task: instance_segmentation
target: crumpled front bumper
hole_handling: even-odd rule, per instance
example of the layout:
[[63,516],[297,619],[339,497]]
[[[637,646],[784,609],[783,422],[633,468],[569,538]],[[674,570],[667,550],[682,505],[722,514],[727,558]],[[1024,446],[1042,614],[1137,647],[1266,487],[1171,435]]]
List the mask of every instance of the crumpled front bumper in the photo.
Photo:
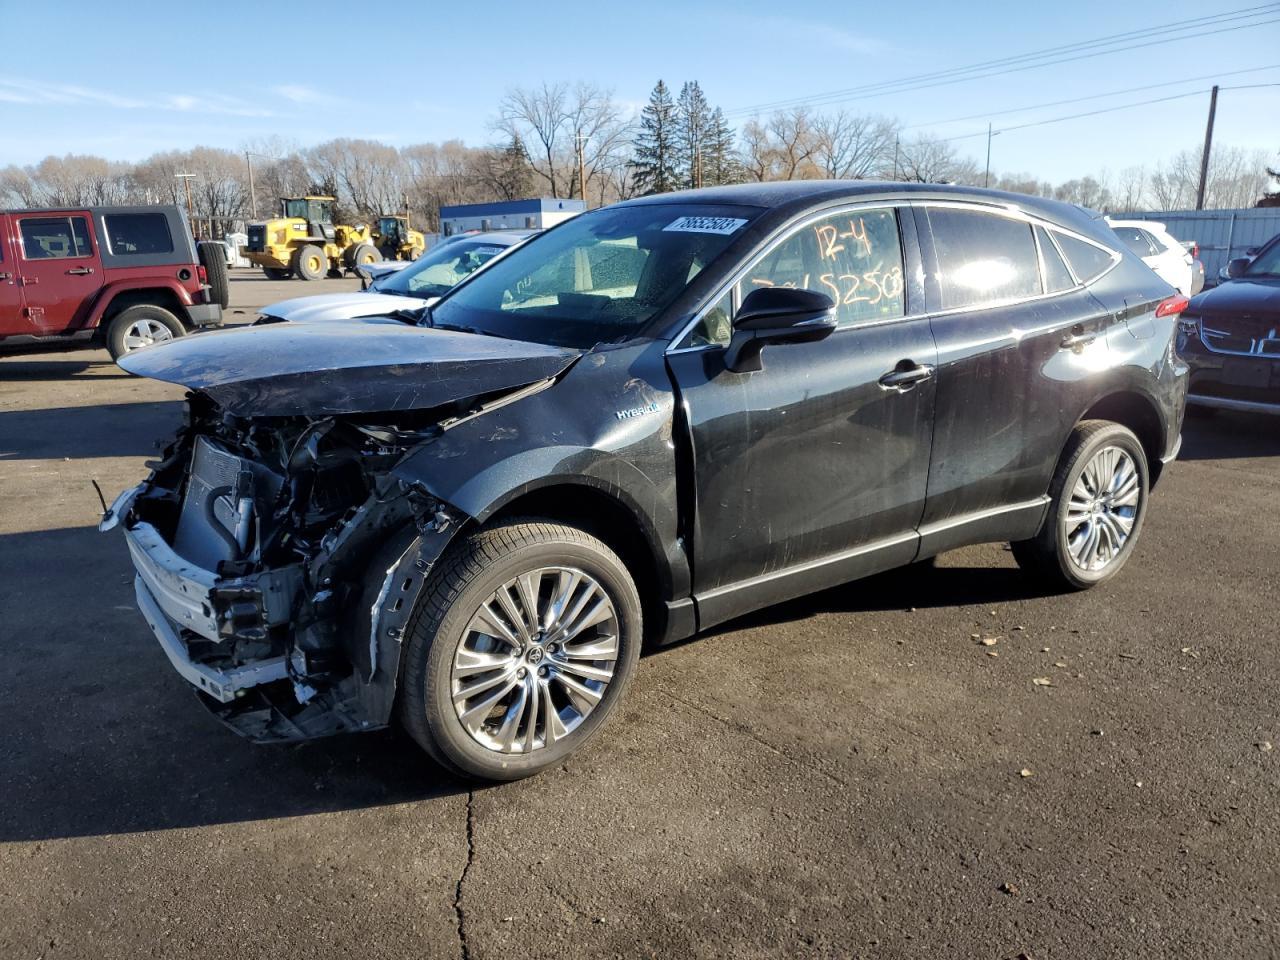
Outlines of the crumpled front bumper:
[[[232,582],[220,582],[216,573],[190,564],[175,552],[152,525],[139,521],[124,527],[124,534],[136,572],[135,593],[139,609],[175,670],[196,688],[222,703],[230,703],[250,688],[288,677],[286,656],[274,656],[237,666],[221,668],[192,660],[183,631],[216,643],[226,640],[219,628],[219,605],[214,596],[215,590]],[[123,493],[104,516],[100,529],[111,530],[128,512],[133,501],[145,488],[140,486]]]

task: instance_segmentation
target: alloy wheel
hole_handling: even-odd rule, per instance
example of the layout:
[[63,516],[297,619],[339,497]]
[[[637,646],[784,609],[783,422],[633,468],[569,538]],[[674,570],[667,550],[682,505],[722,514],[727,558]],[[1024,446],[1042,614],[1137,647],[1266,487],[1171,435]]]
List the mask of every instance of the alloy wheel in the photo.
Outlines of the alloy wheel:
[[157,320],[144,318],[134,321],[126,328],[123,338],[123,344],[127,352],[157,343],[173,340],[173,333],[165,324]]
[[614,603],[600,584],[583,570],[566,567],[541,567],[510,579],[495,590],[472,615],[454,655],[451,676],[451,695],[456,715],[466,731],[478,744],[501,754],[527,754],[551,745],[573,733],[600,703],[613,676],[619,653],[619,625]]
[[1120,446],[1106,446],[1099,450],[1087,463],[1074,485],[1062,524],[1068,552],[1076,566],[1088,572],[1099,572],[1111,564],[1122,551],[1132,532],[1141,506],[1142,485],[1137,467],[1132,456]]

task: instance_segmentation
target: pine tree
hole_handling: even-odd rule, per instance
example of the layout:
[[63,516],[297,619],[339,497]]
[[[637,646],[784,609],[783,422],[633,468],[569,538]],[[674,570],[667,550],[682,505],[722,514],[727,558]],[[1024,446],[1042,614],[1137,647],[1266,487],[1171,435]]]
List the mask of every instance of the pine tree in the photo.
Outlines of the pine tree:
[[737,154],[735,133],[725,117],[721,108],[716,107],[710,116],[704,153],[703,172],[703,183],[708,186],[738,183],[743,181],[743,171]]
[[641,116],[641,128],[634,145],[635,155],[632,164],[638,192],[644,194],[662,193],[676,189],[679,185],[679,175],[676,168],[677,148],[675,140],[677,121],[676,108],[666,84],[660,79],[655,86]]
[[708,102],[697,80],[683,83],[677,104],[678,133],[676,138],[678,147],[681,176],[684,185],[695,188],[704,185],[706,138],[711,115]]

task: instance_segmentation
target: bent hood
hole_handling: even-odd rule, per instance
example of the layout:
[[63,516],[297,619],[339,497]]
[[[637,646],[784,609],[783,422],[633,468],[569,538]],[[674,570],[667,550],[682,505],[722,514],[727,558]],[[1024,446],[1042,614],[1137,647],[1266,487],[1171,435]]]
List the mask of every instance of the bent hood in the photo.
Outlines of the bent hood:
[[417,310],[430,302],[426,299],[368,291],[315,295],[282,301],[263,308],[260,312],[264,315],[278,318],[292,322],[307,322],[323,320],[337,320],[388,314],[396,310]]
[[386,318],[309,324],[280,323],[192,335],[129,353],[118,361],[127,372],[201,391],[234,415],[246,417],[342,414],[420,410],[480,395],[511,390],[558,375],[582,352],[520,341],[411,326]]

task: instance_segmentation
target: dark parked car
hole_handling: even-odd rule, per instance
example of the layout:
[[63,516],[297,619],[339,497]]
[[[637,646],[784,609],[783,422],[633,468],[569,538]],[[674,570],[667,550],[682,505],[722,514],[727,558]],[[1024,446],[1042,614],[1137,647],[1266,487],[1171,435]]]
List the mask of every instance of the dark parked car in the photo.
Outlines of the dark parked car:
[[126,370],[190,387],[189,421],[146,481],[117,500],[102,525],[122,525],[137,568],[137,602],[173,664],[227,724],[257,740],[283,740],[401,723],[440,763],[470,776],[510,780],[546,768],[583,743],[618,706],[644,640],[666,644],[763,606],[972,543],[1012,540],[1017,561],[1058,588],[1087,588],[1114,576],[1133,553],[1156,478],[1178,449],[1187,370],[1172,350],[1177,312],[1184,304],[1094,216],[1062,203],[980,190],[856,182],[800,182],[720,188],[644,198],[583,214],[537,237],[459,284],[424,316],[262,326],[174,342],[124,358]]
[[106,347],[117,358],[136,348],[182,336],[190,328],[219,324],[228,299],[225,251],[220,243],[195,244],[178,208],[168,205],[0,211],[0,350],[28,349],[34,346],[77,344]]
[[1193,298],[1182,316],[1178,348],[1191,367],[1188,402],[1207,409],[1227,409],[1280,414],[1280,236],[1275,237],[1251,257],[1234,258],[1228,265],[1229,280]]

